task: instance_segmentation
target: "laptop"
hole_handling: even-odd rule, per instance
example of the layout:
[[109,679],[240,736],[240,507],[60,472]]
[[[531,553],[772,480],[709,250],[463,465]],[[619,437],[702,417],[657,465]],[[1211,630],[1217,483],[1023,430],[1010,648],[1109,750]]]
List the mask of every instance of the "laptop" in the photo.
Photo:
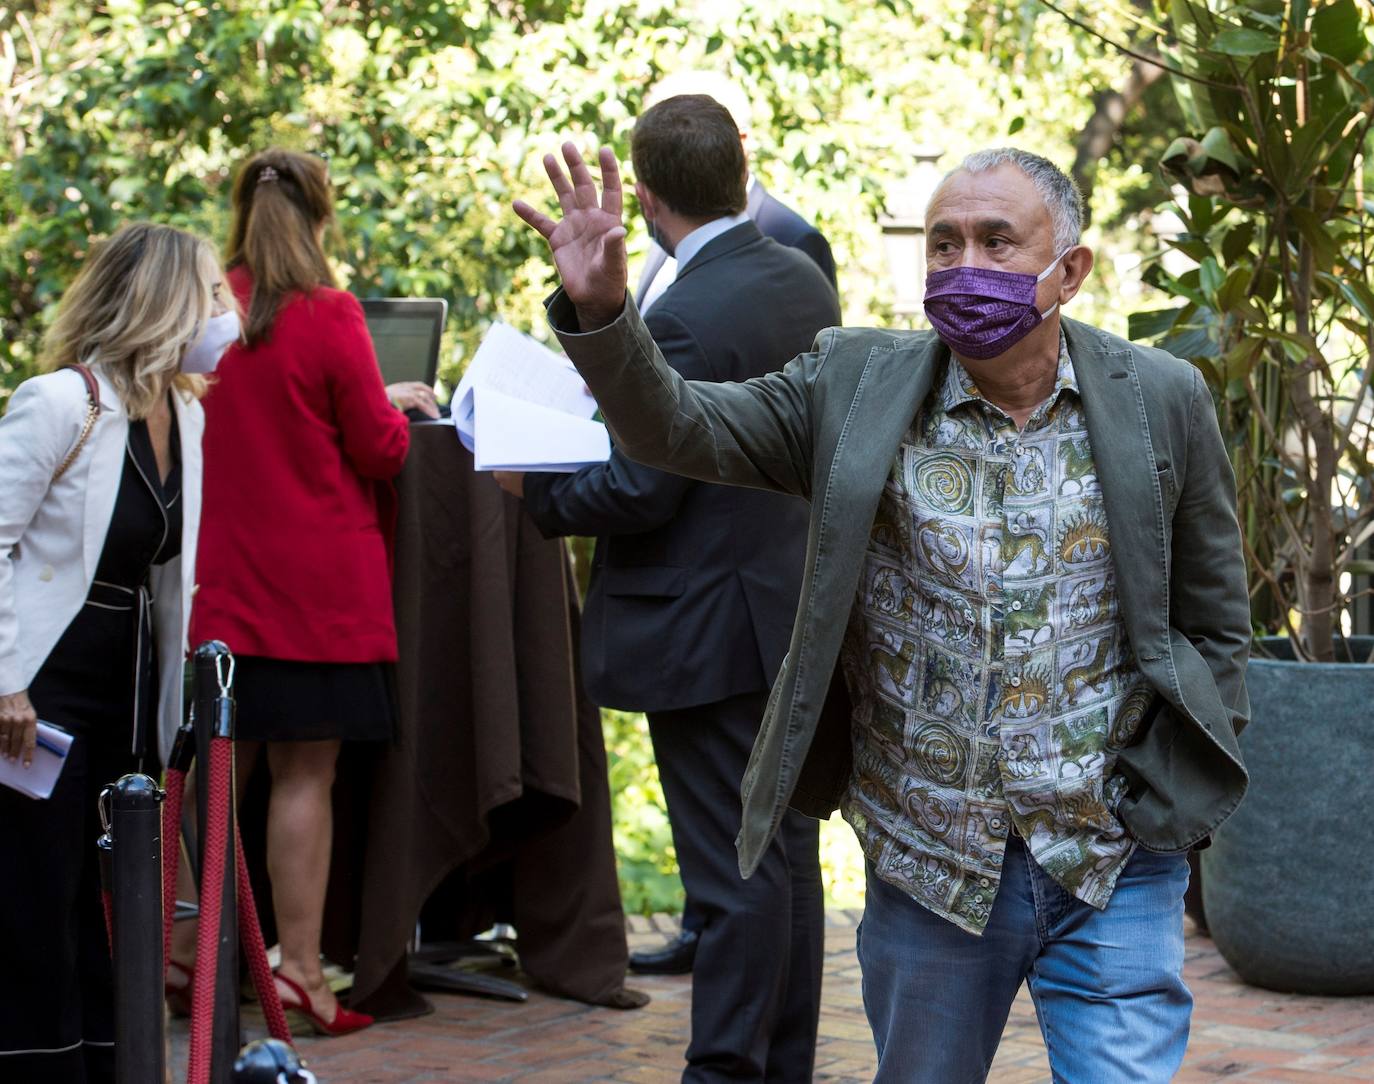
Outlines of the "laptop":
[[443,299],[371,298],[360,301],[385,385],[413,380],[433,387],[437,377],[441,337],[446,322],[447,304]]

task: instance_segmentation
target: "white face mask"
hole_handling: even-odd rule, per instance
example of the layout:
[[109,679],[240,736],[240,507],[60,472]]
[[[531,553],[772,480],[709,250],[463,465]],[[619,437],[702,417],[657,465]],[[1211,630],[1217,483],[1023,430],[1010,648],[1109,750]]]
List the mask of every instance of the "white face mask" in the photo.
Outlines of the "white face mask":
[[215,370],[227,349],[240,338],[240,322],[237,313],[231,310],[210,319],[197,337],[186,350],[181,363],[182,372],[190,374],[209,374]]

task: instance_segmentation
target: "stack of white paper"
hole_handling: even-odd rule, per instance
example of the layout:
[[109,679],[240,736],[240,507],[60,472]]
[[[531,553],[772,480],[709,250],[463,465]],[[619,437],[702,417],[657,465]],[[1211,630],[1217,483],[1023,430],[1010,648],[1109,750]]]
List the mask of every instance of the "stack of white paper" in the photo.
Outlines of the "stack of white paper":
[[501,470],[570,472],[609,459],[610,443],[605,425],[592,419],[598,407],[570,362],[506,324],[496,323],[490,328],[454,394],[452,413],[459,437],[474,456],[477,471]]
[[21,761],[0,757],[0,784],[8,786],[31,798],[44,799],[49,797],[57,780],[63,769],[73,738],[71,734],[40,720],[37,725],[38,739],[31,766],[26,769]]

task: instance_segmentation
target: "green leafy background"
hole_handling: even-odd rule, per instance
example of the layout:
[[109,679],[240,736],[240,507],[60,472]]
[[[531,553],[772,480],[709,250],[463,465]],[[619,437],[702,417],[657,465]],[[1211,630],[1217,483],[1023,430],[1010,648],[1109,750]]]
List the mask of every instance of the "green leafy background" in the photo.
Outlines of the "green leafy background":
[[[538,156],[569,136],[589,149],[603,140],[625,155],[629,131],[647,91],[661,74],[699,66],[732,72],[753,100],[752,167],[773,192],[821,224],[836,251],[846,323],[896,324],[878,219],[887,193],[909,172],[916,147],[940,149],[945,169],[972,149],[1014,141],[1070,167],[1093,119],[1107,115],[1118,90],[1132,97],[1089,167],[1097,271],[1072,313],[1125,333],[1127,314],[1150,299],[1140,270],[1158,252],[1150,210],[1165,195],[1153,167],[1182,122],[1167,79],[1132,93],[1130,59],[1031,0],[515,0],[394,3],[383,0],[231,0],[223,2],[37,0],[0,11],[0,403],[32,369],[41,332],[90,243],[127,219],[150,218],[225,237],[227,189],[235,166],[254,150],[275,142],[328,155],[338,198],[339,228],[334,255],[342,278],[359,294],[443,296],[451,305],[442,376],[453,381],[490,320],[498,316],[543,337],[540,302],[553,280],[539,241],[508,210],[512,197],[546,198]],[[606,729],[627,908],[670,909],[679,898],[669,835],[642,719],[607,712]],[[856,903],[861,881],[852,835],[838,821],[826,826],[826,862],[832,901]],[[1149,7],[1122,0],[1091,8],[1094,29],[1122,43],[1148,40]],[[648,244],[642,230],[631,227],[632,261]]]
[[[0,131],[8,150],[0,169],[0,385],[7,390],[29,373],[37,338],[90,241],[130,218],[154,218],[224,238],[227,188],[234,168],[249,152],[273,142],[328,154],[339,202],[338,265],[358,293],[445,296],[452,313],[444,373],[452,379],[495,315],[540,334],[539,302],[553,280],[537,239],[508,212],[511,198],[546,193],[538,157],[568,136],[589,148],[605,140],[622,153],[644,94],[662,74],[694,66],[733,71],[754,101],[753,168],[774,192],[818,221],[832,241],[841,271],[846,322],[887,321],[891,297],[876,218],[886,189],[906,173],[917,145],[943,149],[945,167],[972,149],[1015,139],[1066,164],[1096,95],[1122,78],[1126,62],[1034,3],[797,1],[497,3],[241,0],[232,3],[38,2],[36,10],[0,9]],[[1103,260],[1092,293],[1076,308],[1124,330],[1117,263],[1134,266],[1139,246],[1137,211],[1153,201],[1147,126],[1125,132],[1094,196]],[[1152,108],[1168,116],[1175,108],[1162,92]],[[635,229],[631,257],[648,243]]]

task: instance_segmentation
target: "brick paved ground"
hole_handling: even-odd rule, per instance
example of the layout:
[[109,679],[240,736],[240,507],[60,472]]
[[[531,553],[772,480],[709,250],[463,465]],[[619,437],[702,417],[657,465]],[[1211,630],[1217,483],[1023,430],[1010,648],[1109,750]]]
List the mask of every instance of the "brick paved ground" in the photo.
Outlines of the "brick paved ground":
[[[435,996],[436,1014],[417,1020],[378,1026],[355,1036],[332,1040],[303,1039],[300,1048],[323,1084],[427,1084],[431,1082],[520,1082],[524,1084],[677,1084],[687,1035],[690,982],[685,977],[633,980],[654,997],[645,1010],[626,1012],[592,1008],[535,994],[523,1005],[452,996]],[[1177,1084],[1239,1080],[1316,1084],[1374,1080],[1374,999],[1326,999],[1279,995],[1242,985],[1206,939],[1190,932],[1186,973],[1197,1002],[1190,1048]],[[875,1059],[862,1008],[853,942],[854,912],[835,912],[827,932],[827,961],[816,1080],[852,1084],[871,1081]],[[1029,999],[1023,994],[1016,1005],[990,1079],[995,1084],[1048,1084],[1050,1074]],[[673,929],[672,919],[634,920],[632,945],[653,945]],[[184,1024],[173,1033],[178,1051],[176,1079],[184,1079]]]

